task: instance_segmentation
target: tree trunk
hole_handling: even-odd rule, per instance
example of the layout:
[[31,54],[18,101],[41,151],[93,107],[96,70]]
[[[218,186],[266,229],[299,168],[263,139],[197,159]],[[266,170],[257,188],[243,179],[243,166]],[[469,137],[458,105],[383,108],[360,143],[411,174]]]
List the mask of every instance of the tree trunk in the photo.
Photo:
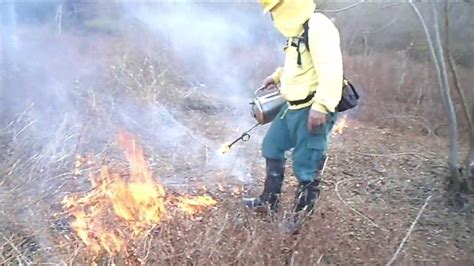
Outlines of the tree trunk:
[[459,161],[458,132],[456,115],[450,93],[449,85],[444,57],[445,55],[440,36],[438,20],[438,13],[436,5],[437,3],[432,2],[431,4],[434,21],[434,37],[432,38],[425,21],[419,10],[414,3],[413,0],[408,2],[416,14],[424,30],[429,47],[430,54],[434,64],[436,71],[438,77],[443,104],[447,112],[449,127],[449,153],[448,164],[450,172],[450,177],[456,191],[460,191],[462,187],[463,181],[461,174]]
[[456,66],[451,53],[450,45],[449,40],[450,36],[449,13],[449,3],[447,0],[445,3],[444,18],[445,16],[445,46],[448,66],[453,80],[453,84],[460,97],[463,112],[467,121],[470,130],[471,132],[473,127],[472,122],[472,116],[470,113],[468,101],[464,92],[460,84],[456,71]]
[[56,29],[58,37],[59,36],[62,34],[63,14],[63,1],[60,1],[56,9],[56,13],[55,17],[56,25],[57,29]]
[[431,2],[434,19],[435,44],[438,55],[440,70],[440,85],[442,89],[442,98],[448,115],[449,131],[449,167],[452,179],[456,190],[461,190],[462,178],[460,170],[459,149],[458,145],[459,135],[456,114],[450,93],[450,90],[445,61],[445,53],[442,45],[438,21],[437,3]]
[[[467,182],[467,188],[468,192],[474,192],[474,128],[470,127],[470,150],[466,160],[465,170],[466,174]],[[474,94],[472,94],[471,99],[471,124],[474,123]]]

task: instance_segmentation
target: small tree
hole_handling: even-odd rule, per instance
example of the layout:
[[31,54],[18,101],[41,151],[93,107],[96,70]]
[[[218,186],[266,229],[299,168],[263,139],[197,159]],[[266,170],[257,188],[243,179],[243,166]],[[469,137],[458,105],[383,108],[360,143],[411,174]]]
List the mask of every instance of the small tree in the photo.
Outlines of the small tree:
[[[472,126],[470,129],[470,148],[465,164],[465,171],[467,178],[468,191],[474,191],[474,129]],[[471,96],[471,117],[470,115],[471,121],[471,125],[473,125],[474,123],[474,93],[472,93]]]
[[[460,87],[457,82],[456,74],[454,69],[454,65],[448,56],[448,58],[456,85],[460,94],[470,131],[470,151],[466,160],[464,168],[461,166],[459,156],[459,145],[458,147],[459,136],[457,120],[453,102],[450,93],[449,79],[447,73],[446,61],[447,53],[449,50],[445,41],[444,46],[441,41],[438,17],[437,2],[431,2],[431,8],[433,15],[434,22],[433,29],[433,34],[431,34],[422,15],[417,7],[412,0],[408,1],[417,16],[424,30],[429,47],[430,55],[435,67],[439,82],[442,99],[448,116],[449,130],[449,157],[448,162],[450,173],[450,179],[456,191],[463,191],[474,192],[473,181],[474,177],[474,131],[472,125],[472,118],[474,114],[474,103],[471,109],[471,115],[469,115],[468,105]],[[445,12],[446,29],[449,29],[447,9],[446,5]],[[449,38],[449,34],[445,34],[445,38]]]

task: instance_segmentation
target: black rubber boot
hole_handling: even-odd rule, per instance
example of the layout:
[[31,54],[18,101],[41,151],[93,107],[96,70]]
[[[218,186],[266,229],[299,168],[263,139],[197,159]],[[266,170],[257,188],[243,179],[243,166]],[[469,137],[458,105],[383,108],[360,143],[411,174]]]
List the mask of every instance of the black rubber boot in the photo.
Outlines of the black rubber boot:
[[285,160],[280,160],[266,159],[266,177],[263,191],[259,197],[255,198],[244,198],[243,200],[245,205],[249,208],[253,210],[261,209],[269,207],[272,212],[277,212],[279,197],[281,193],[282,183],[284,178],[285,164]]
[[310,182],[301,182],[297,190],[296,195],[294,211],[297,213],[299,213],[303,211],[307,214],[312,214],[314,210],[316,202],[319,198],[320,193],[319,184],[318,180]]
[[310,216],[314,212],[315,206],[319,198],[320,192],[319,185],[319,181],[315,181],[311,182],[301,182],[296,192],[295,204],[294,207],[294,213],[290,216],[290,220],[285,224],[283,225],[283,229],[286,233],[294,235],[298,234],[301,227]]

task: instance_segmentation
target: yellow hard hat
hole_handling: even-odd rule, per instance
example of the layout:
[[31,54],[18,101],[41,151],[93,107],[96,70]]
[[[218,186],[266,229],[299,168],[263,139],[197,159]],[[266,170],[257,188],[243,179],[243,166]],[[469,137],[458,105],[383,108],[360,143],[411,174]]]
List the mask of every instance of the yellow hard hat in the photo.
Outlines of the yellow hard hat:
[[280,3],[283,0],[260,0],[260,2],[263,8],[263,12],[264,14],[268,12]]
[[313,0],[260,0],[263,5],[263,2],[267,4],[262,6],[266,12],[270,11],[272,14],[272,18],[274,25],[281,34],[287,38],[300,36],[303,31],[303,25],[313,14],[315,10],[316,6]]

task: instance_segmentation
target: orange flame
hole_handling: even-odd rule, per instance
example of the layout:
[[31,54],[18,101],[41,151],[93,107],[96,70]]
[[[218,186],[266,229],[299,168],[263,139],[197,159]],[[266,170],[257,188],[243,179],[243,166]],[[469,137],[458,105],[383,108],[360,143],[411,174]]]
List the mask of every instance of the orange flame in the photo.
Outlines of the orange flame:
[[[78,237],[95,256],[103,250],[112,255],[127,251],[127,243],[133,243],[136,238],[146,230],[168,218],[167,205],[173,202],[173,198],[166,198],[165,188],[153,179],[148,163],[145,158],[142,149],[136,142],[131,135],[124,133],[119,135],[119,144],[125,151],[126,158],[129,163],[129,173],[121,174],[110,171],[108,166],[102,166],[98,174],[90,173],[89,177],[92,187],[91,191],[86,195],[81,197],[73,196],[64,198],[63,205],[72,217],[71,227]],[[182,196],[178,197],[177,207],[185,214],[190,215],[205,211],[209,207],[218,204],[212,197],[206,195],[191,197]]]
[[81,169],[84,163],[84,159],[81,155],[77,154],[75,158],[74,168],[73,172],[73,176],[77,176],[81,175]]
[[206,207],[214,205],[218,203],[211,197],[207,195],[203,195],[205,196],[187,197],[178,197],[178,207],[187,214],[189,215],[193,215],[206,209]]
[[347,116],[343,116],[334,126],[333,131],[334,134],[342,134],[345,128],[347,128]]

